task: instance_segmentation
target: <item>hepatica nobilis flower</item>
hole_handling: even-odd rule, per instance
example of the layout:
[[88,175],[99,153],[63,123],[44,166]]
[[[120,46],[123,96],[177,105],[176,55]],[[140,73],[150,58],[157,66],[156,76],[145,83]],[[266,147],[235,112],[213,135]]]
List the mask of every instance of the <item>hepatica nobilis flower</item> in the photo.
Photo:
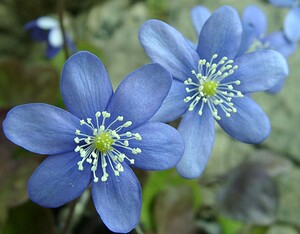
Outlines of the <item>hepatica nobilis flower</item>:
[[[34,40],[47,43],[46,56],[48,58],[53,58],[63,47],[63,35],[60,28],[59,22],[54,18],[47,16],[43,16],[29,22],[25,24],[24,29],[30,32],[31,35]],[[76,48],[69,35],[66,35],[67,46],[74,52],[76,51]]]
[[29,197],[35,202],[46,207],[58,207],[76,198],[92,183],[92,196],[97,211],[108,228],[115,232],[128,232],[138,224],[141,207],[141,190],[140,185],[130,166],[148,170],[164,170],[175,166],[182,156],[184,145],[182,138],[176,130],[167,124],[148,121],[160,107],[171,86],[171,76],[160,64],[152,64],[146,65],[129,74],[121,83],[114,94],[107,72],[99,59],[89,52],[78,52],[67,60],[62,71],[61,82],[61,90],[63,99],[68,111],[46,104],[28,104],[15,107],[8,113],[3,125],[4,132],[8,139],[32,152],[49,155],[36,170],[31,177],[28,184]]
[[249,143],[260,143],[268,137],[271,128],[268,117],[256,103],[251,99],[249,94],[259,91],[265,91],[287,76],[288,70],[285,58],[279,53],[273,50],[262,50],[236,56],[239,49],[242,35],[242,26],[236,10],[228,6],[223,6],[215,11],[205,22],[200,32],[198,45],[195,50],[178,31],[164,22],[157,20],[149,20],[140,28],[139,37],[141,44],[152,61],[160,63],[173,75],[173,81],[171,89],[161,108],[152,119],[167,122],[172,121],[183,115],[178,128],[185,141],[185,152],[177,167],[179,174],[186,178],[195,178],[201,174],[207,163],[213,147],[215,135],[214,118],[231,137],[242,142]]

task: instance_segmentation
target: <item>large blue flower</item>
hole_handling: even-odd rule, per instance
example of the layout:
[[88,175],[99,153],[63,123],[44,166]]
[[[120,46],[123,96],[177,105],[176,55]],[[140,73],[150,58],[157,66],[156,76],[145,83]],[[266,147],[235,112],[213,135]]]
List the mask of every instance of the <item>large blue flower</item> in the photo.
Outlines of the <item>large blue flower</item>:
[[273,50],[263,50],[236,56],[240,47],[242,32],[242,26],[236,10],[228,6],[223,6],[214,12],[207,20],[202,27],[197,48],[193,49],[185,38],[174,28],[159,20],[150,20],[143,24],[139,33],[140,42],[150,58],[164,66],[173,75],[173,81],[171,89],[161,108],[152,119],[168,122],[174,120],[183,115],[183,118],[180,123],[178,129],[183,136],[185,143],[185,151],[183,157],[177,166],[177,170],[182,177],[189,178],[195,178],[201,174],[207,163],[213,147],[215,135],[214,118],[226,132],[235,139],[247,143],[260,143],[268,137],[271,128],[268,117],[256,103],[251,99],[249,94],[259,91],[267,90],[286,77],[289,72],[285,58],[279,53]]
[[107,73],[103,65],[97,57],[88,52],[78,52],[66,61],[62,72],[61,83],[62,97],[69,112],[51,105],[43,104],[28,104],[15,107],[8,114],[3,124],[4,131],[8,139],[30,151],[40,154],[50,154],[36,170],[29,180],[28,189],[30,198],[35,202],[46,207],[58,207],[78,197],[88,186],[92,181],[92,195],[96,208],[104,223],[114,232],[128,232],[138,224],[141,207],[141,189],[138,181],[129,166],[150,170],[163,170],[176,166],[183,153],[184,143],[178,131],[166,124],[148,121],[160,107],[171,86],[171,76],[163,67],[158,64],[145,65],[127,76],[114,93]]
[[[32,38],[37,41],[45,42],[47,43],[46,56],[47,58],[51,58],[55,56],[63,47],[63,37],[59,24],[59,22],[55,19],[51,17],[47,16],[44,16],[29,22],[25,24],[24,29],[30,31]],[[71,52],[75,52],[76,48],[74,44],[68,35],[66,35],[66,39],[68,47],[73,51]]]

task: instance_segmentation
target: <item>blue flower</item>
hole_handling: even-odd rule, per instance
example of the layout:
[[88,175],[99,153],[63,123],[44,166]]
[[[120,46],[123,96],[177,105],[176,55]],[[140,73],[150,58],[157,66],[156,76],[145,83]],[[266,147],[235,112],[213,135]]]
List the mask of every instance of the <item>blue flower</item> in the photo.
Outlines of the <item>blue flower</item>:
[[288,67],[285,58],[279,53],[273,50],[262,50],[236,56],[239,49],[242,35],[242,26],[236,10],[228,6],[223,6],[214,12],[204,24],[199,35],[199,42],[197,48],[193,49],[185,38],[174,28],[159,20],[149,20],[142,25],[139,34],[140,42],[151,60],[159,63],[171,73],[173,77],[172,87],[162,106],[152,119],[167,122],[172,121],[183,115],[178,128],[185,141],[185,153],[176,168],[181,176],[187,178],[196,178],[202,173],[209,159],[213,147],[215,135],[214,119],[216,119],[220,126],[234,139],[247,143],[260,143],[268,137],[271,128],[268,117],[256,103],[251,99],[249,94],[269,89],[286,77],[288,73]]
[[15,107],[8,113],[3,125],[5,135],[14,143],[36,153],[49,155],[36,170],[31,177],[28,184],[29,197],[35,202],[45,207],[58,207],[76,198],[92,183],[92,195],[95,206],[103,221],[109,229],[115,232],[128,232],[138,224],[141,208],[141,190],[140,185],[130,166],[147,170],[163,170],[176,166],[183,153],[184,143],[178,131],[166,124],[148,121],[160,107],[171,86],[171,76],[160,64],[152,64],[146,65],[129,74],[121,83],[114,94],[107,72],[103,65],[97,57],[88,52],[78,52],[67,60],[62,71],[61,84],[62,97],[69,112],[51,105],[43,104],[28,104]]
[[[258,7],[254,6],[248,6],[245,10],[241,19],[243,30],[242,39],[238,54],[239,55],[257,50],[266,49],[273,49],[279,52],[284,56],[287,57],[296,51],[297,47],[297,43],[292,41],[288,40],[283,31],[279,31],[273,32],[267,35],[267,19],[264,13]],[[191,18],[197,35],[199,35],[204,24],[211,14],[209,10],[205,7],[200,5],[192,8],[191,13]],[[279,92],[282,88],[284,84],[284,79],[277,84],[273,87],[266,91],[273,94]]]
[[[45,16],[29,22],[25,24],[24,29],[30,31],[31,35],[34,40],[47,43],[47,47],[46,52],[45,54],[47,58],[51,58],[55,56],[63,47],[63,36],[58,21],[51,17]],[[76,49],[74,44],[68,35],[66,35],[67,44],[70,49],[71,49],[74,53]]]
[[290,41],[294,42],[298,42],[300,38],[300,26],[299,28],[300,22],[300,2],[297,0],[269,0],[270,3],[276,6],[281,7],[286,7],[291,8],[285,18],[283,27],[285,35]]

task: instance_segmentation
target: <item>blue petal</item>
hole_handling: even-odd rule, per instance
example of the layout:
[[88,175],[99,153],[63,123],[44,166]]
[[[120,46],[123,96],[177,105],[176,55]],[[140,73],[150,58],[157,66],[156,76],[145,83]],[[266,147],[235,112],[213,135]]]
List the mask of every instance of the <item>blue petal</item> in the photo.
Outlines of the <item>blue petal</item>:
[[139,133],[143,139],[140,141],[134,140],[130,141],[130,147],[134,148],[138,147],[143,151],[139,154],[134,155],[130,152],[124,151],[127,156],[135,160],[134,164],[132,166],[146,170],[165,170],[174,167],[178,162],[181,158],[183,153],[184,147],[183,139],[177,130],[170,126],[162,123],[154,122],[149,122],[133,130],[134,133]]
[[270,44],[271,48],[281,53],[286,58],[293,54],[296,51],[297,47],[297,43],[295,42],[290,42],[286,37],[282,31],[278,31],[270,34],[264,39],[265,42]]
[[292,42],[297,42],[300,38],[300,26],[299,28],[300,22],[300,7],[296,7],[296,8],[291,9],[285,18],[284,23],[284,32],[287,38]]
[[30,21],[24,25],[24,30],[30,31],[30,34],[33,39],[37,41],[46,41],[48,40],[49,30],[44,30],[37,27],[37,25],[36,21]]
[[185,89],[187,87],[183,83],[174,79],[172,83],[171,89],[159,110],[156,113],[151,119],[153,121],[166,122],[170,122],[175,120],[181,116],[188,108],[189,105],[182,100],[187,96],[187,93]]
[[196,32],[197,38],[199,37],[201,30],[204,24],[209,17],[210,17],[211,13],[206,7],[200,5],[192,8],[191,12],[191,16],[192,22],[194,26]]
[[93,183],[92,188],[92,195],[96,209],[105,225],[113,232],[122,233],[127,233],[129,232],[138,225],[140,216],[141,208],[141,190],[139,182],[130,167],[124,164],[124,172],[120,172],[120,176],[114,176],[112,172],[111,175],[106,182],[101,182]]
[[63,47],[55,47],[51,46],[47,41],[47,48],[45,54],[45,56],[49,59],[53,58],[56,54],[57,55],[62,48]]
[[245,54],[235,59],[234,64],[238,65],[238,67],[233,74],[223,80],[224,83],[231,82],[231,81],[240,80],[241,84],[235,87],[243,93],[263,91],[267,90],[286,78],[288,74],[288,65],[286,59],[279,53],[273,50],[261,50],[250,53]]
[[170,89],[172,81],[171,74],[158,64],[148,64],[136,70],[127,76],[120,84],[115,93],[112,97],[106,110],[111,114],[111,120],[113,120],[119,116],[123,116],[125,121],[132,121],[132,125],[124,130],[128,131],[146,122],[155,114],[162,104]]
[[93,117],[97,111],[104,111],[109,100],[113,93],[113,90],[107,73],[104,66],[96,56],[86,51],[81,51],[70,57],[66,62],[63,69],[61,79],[61,88],[62,96],[68,110],[76,116],[82,119]]
[[216,10],[205,23],[201,31],[199,38],[199,43],[197,49],[199,55],[201,59],[207,59],[209,62],[213,54],[219,54],[218,58],[220,59],[225,56],[229,58],[234,58],[237,53],[240,46],[242,33],[242,27],[240,19],[238,14],[234,8],[227,6],[223,6]]
[[276,6],[281,7],[289,7],[293,6],[294,3],[295,5],[296,0],[269,0],[270,3]]
[[75,154],[74,152],[67,153],[58,155],[53,155],[46,158],[35,171],[32,175],[28,183],[28,191],[30,199],[41,206],[54,208],[61,206],[74,199],[81,195],[88,186],[91,180],[91,172],[89,164],[85,165],[83,171],[78,170],[77,162],[81,160],[80,156]]
[[265,91],[268,93],[271,94],[275,94],[282,90],[283,87],[285,83],[285,80],[282,80],[282,81],[278,83],[273,87]]
[[242,19],[243,24],[249,25],[255,29],[256,36],[261,36],[265,34],[267,30],[267,20],[266,16],[261,9],[255,6],[248,6],[245,10]]
[[41,154],[56,154],[75,150],[76,145],[74,141],[75,133],[80,120],[64,110],[47,104],[26,104],[14,108],[8,113],[6,118],[3,123],[3,129],[7,138],[16,144],[30,151]]
[[190,179],[196,178],[200,176],[205,168],[210,157],[213,147],[215,135],[214,120],[209,108],[205,107],[203,110],[203,115],[199,117],[198,111],[187,112],[184,116],[178,128],[184,139],[185,145],[185,150],[182,158],[177,165],[176,168],[180,176]]
[[267,116],[263,111],[253,100],[246,96],[242,98],[233,98],[232,101],[237,109],[237,112],[230,115],[230,117],[226,117],[223,111],[219,109],[218,115],[219,114],[221,118],[218,122],[223,129],[232,137],[239,141],[252,144],[256,144],[260,143],[266,139],[270,135],[271,128],[269,120]]
[[142,46],[147,54],[153,62],[160,63],[164,67],[172,74],[172,76],[182,81],[186,79],[191,75],[191,71],[197,68],[197,63],[199,58],[195,50],[191,47],[186,39],[175,29],[169,25],[161,21],[157,20],[149,20],[143,24],[139,32],[139,39]]

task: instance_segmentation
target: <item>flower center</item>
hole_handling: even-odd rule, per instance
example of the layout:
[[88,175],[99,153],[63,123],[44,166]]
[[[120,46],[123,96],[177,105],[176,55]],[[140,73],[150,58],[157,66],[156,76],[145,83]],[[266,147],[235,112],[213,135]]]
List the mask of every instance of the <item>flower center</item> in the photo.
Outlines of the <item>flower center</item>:
[[[74,151],[79,153],[82,159],[78,163],[78,170],[84,170],[83,163],[86,162],[92,165],[90,170],[93,172],[94,182],[99,180],[97,174],[98,165],[101,165],[102,173],[101,181],[107,181],[109,175],[106,169],[108,165],[112,170],[115,176],[119,176],[120,172],[124,171],[122,164],[126,159],[130,164],[134,164],[134,159],[130,158],[126,155],[126,151],[136,155],[143,151],[139,148],[133,148],[128,145],[131,140],[143,140],[139,133],[133,133],[129,131],[125,132],[121,130],[132,125],[131,120],[121,124],[117,122],[123,122],[123,116],[119,116],[107,126],[105,125],[106,119],[110,118],[111,114],[105,111],[95,113],[95,126],[91,118],[87,118],[86,120],[80,120],[80,125],[85,125],[90,129],[90,133],[83,133],[79,130],[75,131],[76,136],[74,140],[77,145]],[[102,124],[98,121],[102,115]]]
[[113,141],[112,137],[109,132],[103,132],[95,137],[94,141],[94,145],[96,149],[103,153],[106,153],[107,151],[112,149],[112,144],[114,143],[114,139]]
[[203,91],[204,95],[208,97],[210,96],[214,96],[216,94],[216,90],[218,86],[218,83],[214,81],[209,80],[209,81],[204,82],[203,87]]
[[226,57],[221,58],[218,63],[212,62],[219,56],[216,54],[214,54],[209,63],[204,59],[200,59],[198,63],[198,72],[192,69],[192,73],[194,76],[194,78],[189,78],[183,82],[186,86],[186,90],[190,95],[183,99],[185,103],[191,102],[190,103],[188,110],[192,112],[199,103],[199,107],[198,114],[201,116],[203,112],[204,105],[207,105],[216,120],[220,120],[219,111],[223,111],[225,113],[226,117],[230,117],[232,112],[234,113],[238,111],[237,110],[232,102],[232,98],[242,97],[244,96],[240,91],[236,90],[236,87],[241,84],[240,80],[226,82],[226,78],[234,73],[234,71],[239,68],[237,65],[233,65],[234,60],[230,60]]

